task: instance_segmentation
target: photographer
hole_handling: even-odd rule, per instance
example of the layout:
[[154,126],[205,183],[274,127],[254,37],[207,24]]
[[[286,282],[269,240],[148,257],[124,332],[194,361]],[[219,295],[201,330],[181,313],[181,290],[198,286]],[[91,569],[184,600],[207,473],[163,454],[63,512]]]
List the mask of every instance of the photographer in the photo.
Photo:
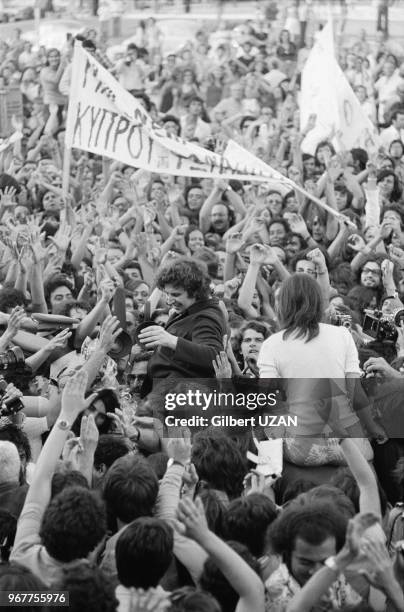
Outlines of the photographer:
[[138,57],[138,47],[133,43],[129,43],[127,47],[126,56],[116,67],[116,74],[122,86],[136,96],[137,94],[144,93],[145,89],[144,83],[145,77],[145,71]]

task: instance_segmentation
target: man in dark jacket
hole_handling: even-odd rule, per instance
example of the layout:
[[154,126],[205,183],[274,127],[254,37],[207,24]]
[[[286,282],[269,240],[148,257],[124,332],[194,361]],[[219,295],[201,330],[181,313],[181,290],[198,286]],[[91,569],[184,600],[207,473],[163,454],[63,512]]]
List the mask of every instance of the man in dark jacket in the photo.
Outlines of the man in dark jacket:
[[142,330],[138,338],[146,349],[156,349],[148,364],[147,380],[143,390],[143,396],[151,389],[155,390],[158,379],[209,378],[214,377],[212,362],[219,352],[223,350],[223,337],[226,333],[226,326],[224,316],[217,299],[211,297],[210,279],[203,264],[192,259],[184,258],[175,261],[160,271],[157,276],[157,287],[164,291],[167,305],[172,313],[165,327],[152,325]]

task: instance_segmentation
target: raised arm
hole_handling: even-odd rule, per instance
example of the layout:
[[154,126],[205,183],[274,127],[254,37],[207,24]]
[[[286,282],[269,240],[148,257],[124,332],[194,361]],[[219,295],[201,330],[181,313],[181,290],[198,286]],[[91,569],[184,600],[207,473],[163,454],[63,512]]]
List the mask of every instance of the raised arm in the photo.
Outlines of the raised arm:
[[197,542],[206,552],[222,573],[239,596],[236,612],[261,612],[265,609],[264,596],[264,585],[260,578],[248,564],[222,540],[211,531],[208,527],[202,502],[199,497],[194,502],[188,498],[184,498],[179,502],[178,510],[179,528],[183,534]]
[[200,210],[199,215],[199,224],[202,234],[208,232],[211,223],[210,218],[213,206],[221,200],[221,195],[223,191],[220,186],[220,182],[216,181],[214,186],[210,194],[205,201]]

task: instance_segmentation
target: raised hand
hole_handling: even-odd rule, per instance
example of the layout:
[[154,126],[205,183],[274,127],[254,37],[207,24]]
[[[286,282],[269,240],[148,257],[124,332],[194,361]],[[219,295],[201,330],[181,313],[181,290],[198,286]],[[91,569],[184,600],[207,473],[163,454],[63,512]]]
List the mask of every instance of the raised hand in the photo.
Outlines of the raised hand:
[[194,502],[187,497],[180,500],[177,510],[177,527],[180,532],[187,537],[199,542],[203,539],[209,531],[209,530],[203,505],[201,500],[198,496]]
[[273,266],[280,261],[275,251],[272,247],[268,246],[266,246],[266,253],[265,264]]
[[163,590],[161,586],[154,588],[148,588],[146,592],[142,589],[137,589],[131,588],[130,597],[129,612],[165,612],[171,608],[170,594]]
[[68,339],[71,337],[72,333],[68,329],[64,329],[51,339],[49,341],[47,347],[46,347],[48,351],[52,352],[55,350],[59,350],[65,348],[67,344]]
[[15,198],[16,194],[16,189],[13,187],[7,186],[4,190],[0,190],[0,207],[10,208],[11,207],[15,206],[17,203]]
[[232,368],[226,352],[222,350],[215,358],[212,362],[213,368],[217,379],[232,379]]
[[404,250],[399,247],[398,247],[391,244],[388,247],[388,252],[390,257],[392,261],[397,263],[398,264],[402,267],[404,267]]
[[356,252],[358,252],[362,251],[365,247],[366,246],[365,242],[363,238],[357,234],[353,234],[349,236],[348,243],[352,250]]
[[106,353],[110,352],[114,345],[117,338],[122,331],[119,320],[115,316],[109,315],[104,321],[102,325],[100,330],[99,343],[100,348]]
[[260,266],[266,262],[267,254],[268,254],[267,250],[265,246],[261,244],[253,244],[250,249],[250,265],[256,265]]
[[82,417],[80,431],[80,442],[83,452],[89,454],[93,455],[97,447],[98,442],[99,438],[99,432],[95,420],[94,415],[90,413],[90,415]]
[[382,281],[385,288],[390,287],[392,288],[395,287],[395,284],[393,276],[394,268],[394,263],[387,259],[384,259],[381,266],[382,276]]
[[68,378],[62,394],[61,406],[61,415],[66,418],[68,422],[72,424],[80,413],[90,406],[97,396],[94,394],[85,399],[85,395],[88,377],[87,372],[80,370]]
[[322,273],[327,272],[326,260],[325,259],[324,255],[320,249],[318,248],[317,248],[307,253],[306,258],[311,261],[315,263],[317,273]]
[[244,243],[241,232],[234,232],[229,235],[226,242],[226,252],[230,254],[234,254],[238,252],[242,249]]
[[185,466],[187,464],[190,462],[191,454],[191,440],[189,434],[187,437],[179,438],[169,438],[167,445],[167,453],[169,457]]
[[365,538],[361,546],[361,551],[371,563],[373,569],[370,571],[363,569],[358,572],[365,577],[368,582],[374,587],[386,593],[389,589],[396,581],[394,573],[393,563],[389,555],[386,545],[376,539]]
[[13,339],[19,330],[21,326],[22,322],[26,315],[24,309],[20,306],[16,306],[11,312],[11,314],[7,324],[6,332],[5,333],[9,339],[9,340]]
[[306,223],[302,215],[298,214],[290,214],[287,219],[290,229],[292,232],[303,236],[309,234]]
[[114,295],[115,291],[115,286],[112,280],[108,279],[105,279],[101,281],[100,286],[101,300],[106,303],[108,304],[112,299]]

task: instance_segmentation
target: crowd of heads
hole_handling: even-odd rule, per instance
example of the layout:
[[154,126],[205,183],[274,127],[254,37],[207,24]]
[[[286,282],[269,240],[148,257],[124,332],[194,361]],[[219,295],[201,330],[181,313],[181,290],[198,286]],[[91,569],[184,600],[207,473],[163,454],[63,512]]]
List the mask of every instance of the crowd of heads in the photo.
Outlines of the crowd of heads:
[[[146,369],[156,347],[138,338],[149,325],[164,327],[169,319],[202,303],[218,303],[227,325],[226,339],[220,339],[230,364],[246,377],[258,378],[257,359],[264,341],[278,331],[312,340],[318,335],[320,322],[348,326],[359,352],[361,367],[383,415],[385,394],[399,401],[404,364],[404,47],[378,33],[372,38],[364,31],[350,40],[341,30],[337,45],[338,61],[366,113],[380,135],[380,150],[342,149],[329,133],[309,153],[301,143],[316,125],[301,125],[299,106],[303,66],[321,29],[310,2],[289,2],[285,15],[269,6],[266,15],[236,27],[207,23],[175,53],[164,54],[164,36],[154,18],[138,21],[132,41],[116,52],[96,29],[68,38],[62,49],[31,45],[18,29],[11,41],[0,40],[0,87],[21,97],[21,117],[14,117],[6,135],[20,131],[22,137],[0,151],[0,298],[0,356],[15,345],[24,349],[25,367],[16,368],[15,357],[9,357],[7,394],[24,402],[23,410],[0,417],[0,591],[69,592],[71,610],[181,612],[284,611],[327,560],[348,548],[353,555],[351,527],[370,508],[365,505],[360,469],[333,466],[322,486],[308,469],[269,485],[247,458],[246,451],[255,449],[251,431],[234,435],[212,428],[167,444],[152,417],[158,414],[164,393],[145,391]],[[66,117],[71,87],[73,46],[75,39],[118,80],[166,132],[221,154],[230,138],[296,184],[296,190],[280,182],[260,182],[159,175],[76,149],[71,151],[68,195],[62,188]],[[392,505],[402,500],[402,440],[388,440],[390,452],[374,452],[378,479],[373,492],[381,505],[380,523],[387,530]],[[369,610],[369,580],[349,568],[344,581],[334,582],[324,609]],[[398,544],[384,559],[398,583],[403,585],[403,550]],[[57,449],[63,425],[56,421],[65,399],[74,418],[66,426],[76,436]],[[70,385],[85,370],[88,384],[79,403]],[[308,192],[336,211],[332,214],[306,196]],[[384,544],[371,544],[382,557],[387,549]],[[404,537],[403,527],[393,538],[392,546]],[[379,589],[394,599],[383,582]]]

